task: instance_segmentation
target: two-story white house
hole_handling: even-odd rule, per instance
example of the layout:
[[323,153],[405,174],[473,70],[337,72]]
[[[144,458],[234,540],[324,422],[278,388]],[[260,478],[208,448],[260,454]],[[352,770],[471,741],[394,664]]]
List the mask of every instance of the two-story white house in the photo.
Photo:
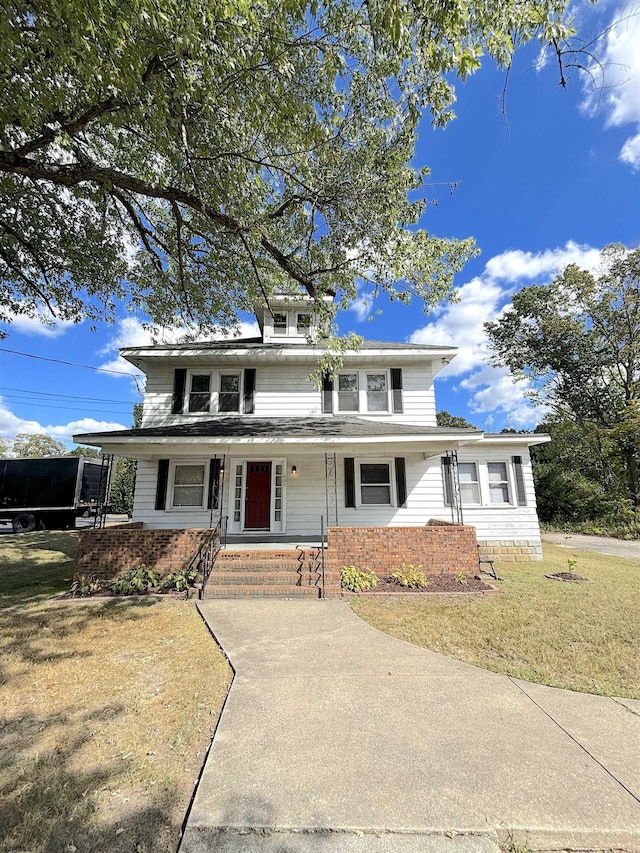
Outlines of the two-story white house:
[[259,318],[261,337],[213,342],[123,348],[122,355],[147,375],[141,428],[75,436],[75,442],[100,446],[104,452],[138,460],[133,518],[147,529],[210,528],[225,518],[229,541],[314,541],[327,527],[421,527],[434,520],[474,526],[479,544],[488,554],[515,559],[540,559],[541,547],[528,446],[547,440],[544,435],[488,434],[472,429],[438,428],[433,378],[456,355],[455,347],[365,341],[358,350],[345,353],[342,369],[318,386],[310,377],[327,348],[308,298],[276,297]]

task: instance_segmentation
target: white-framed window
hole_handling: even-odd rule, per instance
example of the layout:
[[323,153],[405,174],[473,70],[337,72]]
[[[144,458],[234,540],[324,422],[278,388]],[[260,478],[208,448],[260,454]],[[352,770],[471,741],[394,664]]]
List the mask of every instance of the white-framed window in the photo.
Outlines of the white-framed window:
[[357,371],[345,371],[338,374],[337,380],[334,384],[336,397],[334,407],[336,412],[389,412],[389,378],[387,370],[359,370]]
[[188,461],[190,462],[172,462],[170,470],[170,495],[169,508],[178,509],[206,509],[207,462]]
[[492,504],[511,504],[507,464],[504,460],[496,462],[488,462],[487,467],[489,491],[489,499]]
[[219,383],[218,406],[218,412],[240,412],[240,407],[241,375],[239,372],[228,373],[220,373]]
[[189,373],[188,406],[188,412],[193,413],[211,412],[211,383],[212,377],[210,372],[204,373],[194,372]]
[[288,331],[288,312],[274,312],[273,317],[273,331],[274,335],[286,335]]
[[308,334],[312,324],[312,315],[309,313],[297,313],[296,318],[296,330],[298,334],[302,335],[306,335]]
[[342,412],[355,412],[359,411],[359,376],[357,372],[351,373],[342,373],[337,376],[337,411]]
[[356,472],[356,506],[395,506],[392,460],[356,460],[355,466]]
[[458,473],[460,485],[461,500],[463,505],[479,505],[481,501],[480,483],[478,477],[478,467],[476,462],[458,462]]
[[241,409],[242,385],[242,371],[199,371],[194,369],[189,371],[187,381],[187,411],[192,414],[215,413],[239,413]]

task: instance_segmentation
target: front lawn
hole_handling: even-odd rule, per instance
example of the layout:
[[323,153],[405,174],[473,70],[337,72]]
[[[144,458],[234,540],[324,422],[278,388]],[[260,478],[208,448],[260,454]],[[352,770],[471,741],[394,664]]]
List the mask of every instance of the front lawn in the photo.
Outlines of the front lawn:
[[595,582],[578,584],[549,580],[544,575],[568,570],[568,550],[545,543],[543,563],[496,563],[497,574],[504,579],[496,583],[502,594],[475,598],[456,599],[435,597],[405,598],[351,597],[349,602],[354,612],[377,628],[402,639],[485,668],[531,681],[575,690],[615,696],[640,698],[640,561],[611,557],[582,551],[577,553],[577,564],[573,571]]
[[77,534],[44,532],[0,538],[0,849],[38,851],[130,851],[166,853],[177,848],[180,829],[230,682],[231,672],[191,602],[172,598],[52,600],[51,596],[70,588]]

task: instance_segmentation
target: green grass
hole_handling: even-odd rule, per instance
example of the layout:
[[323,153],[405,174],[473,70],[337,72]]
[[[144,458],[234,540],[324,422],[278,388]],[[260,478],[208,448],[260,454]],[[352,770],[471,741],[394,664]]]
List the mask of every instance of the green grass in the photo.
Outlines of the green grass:
[[590,584],[565,583],[546,579],[544,575],[567,570],[567,551],[557,546],[544,545],[544,562],[519,563],[496,563],[497,573],[504,579],[496,584],[501,592],[497,595],[457,600],[425,597],[415,598],[351,598],[349,602],[354,612],[377,628],[405,640],[491,670],[531,681],[573,690],[640,699],[640,562],[579,551],[575,572],[594,581]]
[[0,849],[38,852],[65,850],[164,853],[177,848],[180,829],[230,682],[230,668],[209,635],[192,602],[171,598],[63,600],[50,597],[70,588],[77,534],[46,532],[0,538]]

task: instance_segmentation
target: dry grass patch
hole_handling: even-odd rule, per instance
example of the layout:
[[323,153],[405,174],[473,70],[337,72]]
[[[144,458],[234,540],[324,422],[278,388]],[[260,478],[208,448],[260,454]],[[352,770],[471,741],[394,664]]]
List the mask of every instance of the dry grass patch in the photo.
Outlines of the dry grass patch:
[[171,598],[50,600],[50,593],[69,589],[75,534],[41,533],[0,539],[0,709],[0,849],[44,851],[169,851],[177,847],[180,828],[230,682],[230,670],[191,602]]
[[591,584],[565,583],[546,579],[544,575],[567,570],[567,550],[554,545],[544,545],[544,562],[515,564],[497,563],[501,595],[452,601],[425,597],[419,600],[359,598],[349,602],[354,612],[379,629],[402,639],[491,670],[535,682],[586,692],[640,699],[640,562],[586,552],[578,552],[576,572],[593,580]]

